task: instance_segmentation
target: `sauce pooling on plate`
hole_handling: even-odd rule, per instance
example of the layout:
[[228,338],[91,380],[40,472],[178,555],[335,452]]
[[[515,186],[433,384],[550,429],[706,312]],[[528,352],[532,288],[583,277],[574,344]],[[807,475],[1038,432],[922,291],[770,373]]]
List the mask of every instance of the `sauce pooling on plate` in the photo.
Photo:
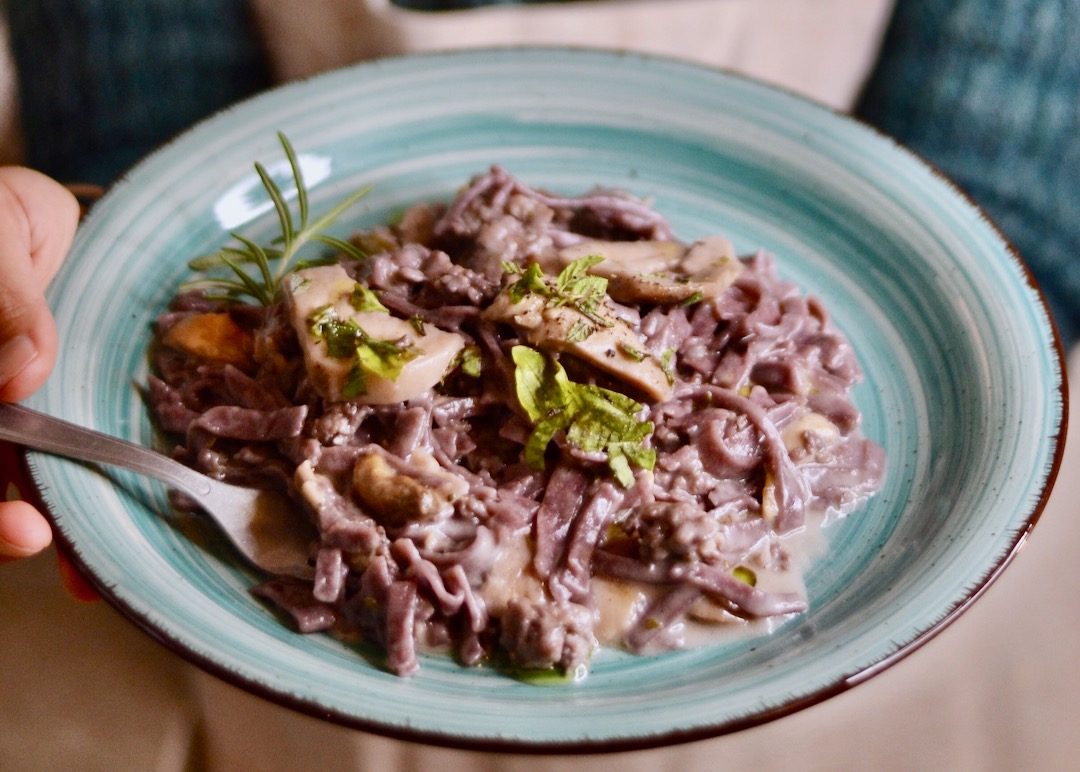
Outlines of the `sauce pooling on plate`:
[[461,662],[581,676],[600,645],[644,652],[698,643],[702,631],[759,630],[807,609],[801,574],[816,523],[851,511],[881,486],[884,452],[861,434],[850,391],[861,376],[851,348],[818,302],[777,277],[768,254],[738,256],[723,236],[680,243],[659,213],[627,193],[600,188],[571,199],[531,188],[497,167],[473,179],[451,203],[418,204],[395,223],[356,234],[347,242],[324,237],[337,254],[316,264],[297,261],[295,243],[311,237],[303,195],[297,224],[279,200],[284,237],[269,248],[246,242],[217,256],[233,278],[205,280],[182,292],[158,321],[150,401],[159,426],[179,440],[178,457],[216,479],[288,490],[318,528],[311,552],[315,581],[273,578],[253,591],[287,613],[301,632],[329,631],[367,641],[385,651],[387,667],[402,676],[417,671],[419,650],[446,649]]

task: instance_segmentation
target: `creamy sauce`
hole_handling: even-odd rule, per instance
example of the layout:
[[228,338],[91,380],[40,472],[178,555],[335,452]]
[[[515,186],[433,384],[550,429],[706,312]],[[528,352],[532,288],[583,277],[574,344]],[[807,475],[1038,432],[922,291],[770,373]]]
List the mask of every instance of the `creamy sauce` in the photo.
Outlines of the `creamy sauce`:
[[[598,619],[595,632],[599,646],[622,647],[627,632],[654,600],[662,595],[664,587],[599,577],[593,577],[591,586]],[[750,620],[733,614],[702,597],[692,608],[686,621],[672,627],[667,640],[678,647],[697,648],[770,633],[796,614]],[[803,527],[780,538],[779,542],[788,558],[786,571],[772,571],[755,565],[756,587],[765,591],[791,593],[806,597],[804,578],[806,570],[827,551],[827,539],[823,529],[828,520],[825,513],[810,511]],[[668,649],[669,645],[649,648],[653,651]]]

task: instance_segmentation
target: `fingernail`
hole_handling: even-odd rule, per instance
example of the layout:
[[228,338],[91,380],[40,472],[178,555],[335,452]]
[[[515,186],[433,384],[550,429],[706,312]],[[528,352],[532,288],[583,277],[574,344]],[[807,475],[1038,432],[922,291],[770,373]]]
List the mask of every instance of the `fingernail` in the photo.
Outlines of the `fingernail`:
[[37,349],[29,336],[22,334],[0,344],[0,387],[5,386],[27,367],[38,355]]

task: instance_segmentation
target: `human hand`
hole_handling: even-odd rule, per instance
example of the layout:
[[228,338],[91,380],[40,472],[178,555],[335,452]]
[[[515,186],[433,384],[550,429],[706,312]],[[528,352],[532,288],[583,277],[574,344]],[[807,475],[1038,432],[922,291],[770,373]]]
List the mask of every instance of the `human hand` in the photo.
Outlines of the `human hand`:
[[[57,331],[44,297],[44,290],[60,266],[72,242],[79,215],[78,202],[64,187],[42,174],[20,167],[0,167],[0,401],[17,401],[27,397],[44,382],[54,364],[57,350]],[[25,501],[0,501],[0,563],[32,555],[48,546],[52,537],[48,523],[36,509]],[[60,571],[67,585],[77,597],[85,597],[87,589],[70,565],[63,564]]]
[[78,202],[63,186],[38,172],[18,167],[0,167],[0,400],[11,402],[26,398],[43,383],[55,362],[57,343],[56,328],[44,297],[45,288],[60,266],[72,242],[79,215]]

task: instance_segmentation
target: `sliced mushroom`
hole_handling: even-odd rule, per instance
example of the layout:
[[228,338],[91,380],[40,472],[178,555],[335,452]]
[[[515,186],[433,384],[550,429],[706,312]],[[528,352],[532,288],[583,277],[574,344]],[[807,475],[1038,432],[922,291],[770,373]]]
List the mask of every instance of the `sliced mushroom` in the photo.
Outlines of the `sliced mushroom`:
[[596,275],[604,276],[610,279],[614,276],[629,276],[669,271],[676,268],[686,251],[685,245],[677,241],[617,241],[591,240],[567,246],[559,251],[560,267],[580,258],[594,255],[604,257],[606,261],[594,267],[591,272]]
[[588,241],[565,248],[559,252],[559,261],[563,266],[584,256],[599,255],[605,259],[589,270],[592,274],[608,278],[608,294],[619,302],[670,304],[681,302],[699,295],[703,297],[715,297],[728,288],[744,268],[736,257],[730,240],[716,235],[695,242],[688,248],[676,241],[640,241],[632,242]]
[[251,370],[252,364],[253,335],[238,326],[228,313],[196,313],[181,319],[166,332],[162,339],[164,345],[212,362],[231,364],[243,370]]
[[363,404],[392,404],[416,397],[430,389],[442,379],[465,343],[461,335],[440,330],[428,323],[421,334],[410,322],[380,311],[357,311],[349,301],[356,283],[339,264],[303,269],[295,272],[285,284],[291,319],[302,348],[307,373],[312,384],[324,399],[333,402],[344,400],[355,359],[330,356],[324,341],[312,331],[311,317],[329,306],[339,320],[353,320],[372,340],[391,341],[412,353],[412,358],[404,362],[399,375],[393,380],[370,374],[365,379],[366,392],[349,398]]
[[389,527],[398,528],[414,522],[432,522],[448,517],[452,512],[454,502],[463,495],[460,485],[461,481],[443,472],[410,469],[404,462],[394,463],[395,459],[383,453],[376,451],[360,455],[353,469],[353,496],[377,522]]
[[625,311],[608,302],[600,304],[598,315],[611,321],[611,326],[600,326],[571,306],[556,306],[535,295],[528,295],[513,304],[503,292],[484,314],[487,318],[511,324],[521,332],[527,343],[544,351],[568,353],[632,386],[651,401],[663,401],[670,397],[672,385],[660,363],[648,353],[644,339],[627,320]]
[[741,273],[744,267],[735,254],[732,243],[726,238],[719,235],[701,239],[691,244],[680,265],[680,272],[686,275],[690,285],[696,285],[696,291],[700,291],[704,297],[715,297],[731,286]]
[[804,436],[808,433],[814,433],[829,444],[835,443],[841,437],[839,428],[820,413],[814,412],[809,412],[784,427],[781,433],[785,446],[790,453],[804,445]]

